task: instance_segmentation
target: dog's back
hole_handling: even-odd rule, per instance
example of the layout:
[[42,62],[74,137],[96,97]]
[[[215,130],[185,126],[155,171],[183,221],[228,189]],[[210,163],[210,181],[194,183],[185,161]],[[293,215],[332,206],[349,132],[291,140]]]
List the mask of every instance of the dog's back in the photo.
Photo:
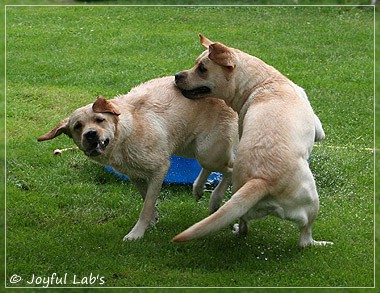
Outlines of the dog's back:
[[[197,155],[205,153],[200,149],[213,149],[208,143],[213,144],[217,141],[225,145],[233,147],[237,144],[237,114],[220,99],[211,98],[196,100],[191,100],[184,97],[174,83],[173,77],[162,77],[148,81],[137,86],[130,90],[128,94],[118,96],[115,100],[119,104],[133,105],[135,118],[140,120],[145,119],[144,124],[148,127],[154,127],[156,131],[165,135],[165,140],[168,144],[168,151],[187,157],[195,157],[198,159]],[[200,144],[195,148],[192,144]],[[195,154],[194,151],[199,151],[199,154]],[[223,132],[223,136],[219,135]]]

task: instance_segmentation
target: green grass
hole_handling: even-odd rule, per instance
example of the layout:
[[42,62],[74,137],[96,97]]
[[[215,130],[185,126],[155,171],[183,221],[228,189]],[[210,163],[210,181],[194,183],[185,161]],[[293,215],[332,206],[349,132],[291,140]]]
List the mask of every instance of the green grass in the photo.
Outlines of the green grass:
[[[376,207],[375,211],[376,217],[376,251],[378,252],[380,248],[379,233],[380,205],[380,180],[378,179],[380,175],[380,157],[379,153],[380,147],[380,129],[379,125],[380,117],[380,103],[378,98],[377,98],[375,104],[375,119],[376,123],[375,134],[376,159],[375,164],[375,189]],[[377,97],[378,97],[380,92],[380,84],[379,80],[380,72],[380,47],[376,45],[376,87],[375,89]],[[380,38],[380,32],[378,28],[380,27],[380,21],[378,15],[378,9],[376,12],[376,37],[377,43]],[[378,276],[380,264],[380,259],[378,256],[376,259],[376,272]]]
[[65,4],[76,5],[90,4],[97,5],[156,5],[154,4],[163,5],[232,5],[230,4],[237,5],[370,5],[371,0],[280,0],[238,0],[234,1],[228,0],[190,0],[186,1],[176,0],[108,0],[5,0],[4,3],[8,5],[20,4],[29,5],[37,4],[44,5],[54,4],[61,5],[67,5]]
[[[6,85],[7,119],[6,276],[7,286],[32,286],[25,283],[34,274],[43,277],[68,274],[68,286],[74,275],[81,277],[98,274],[107,280],[101,287],[325,287],[374,287],[374,154],[364,148],[373,148],[373,70],[374,17],[372,8],[338,7],[36,7],[7,7],[6,12],[6,58],[7,66]],[[52,155],[54,149],[74,146],[66,136],[46,143],[37,143],[35,139],[77,108],[93,101],[97,95],[113,96],[127,91],[140,82],[189,68],[202,50],[197,37],[198,32],[262,58],[307,90],[311,103],[324,124],[327,137],[312,153],[311,167],[316,179],[321,201],[321,209],[313,231],[316,239],[335,241],[335,246],[297,249],[299,232],[291,223],[272,218],[250,223],[250,235],[245,238],[236,238],[226,229],[200,240],[180,245],[170,243],[170,239],[179,232],[206,216],[208,195],[198,203],[194,203],[189,186],[164,186],[159,198],[160,221],[156,227],[148,230],[142,240],[124,243],[121,238],[134,226],[143,203],[133,186],[116,178],[78,152],[65,152],[60,158]],[[13,285],[8,282],[13,273],[22,276],[23,282]]]

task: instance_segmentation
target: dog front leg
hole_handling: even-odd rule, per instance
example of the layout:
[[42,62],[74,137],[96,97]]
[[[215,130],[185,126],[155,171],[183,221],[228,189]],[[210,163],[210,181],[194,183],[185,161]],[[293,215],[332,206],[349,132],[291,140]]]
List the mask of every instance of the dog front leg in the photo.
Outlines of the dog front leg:
[[222,202],[226,192],[232,181],[232,169],[230,168],[226,168],[222,173],[223,176],[221,181],[212,192],[209,204],[209,210],[210,214],[211,214],[218,210],[221,205]]
[[159,175],[149,180],[147,184],[147,191],[144,202],[142,211],[141,212],[138,221],[133,228],[123,239],[125,241],[133,240],[137,239],[142,238],[146,230],[150,223],[154,222],[156,217],[156,203],[163,181],[168,169],[170,164],[168,163],[161,171]]
[[195,198],[196,201],[200,200],[202,198],[204,191],[204,187],[207,180],[211,173],[212,172],[204,168],[203,167],[200,173],[196,179],[193,184],[193,194]]
[[[142,179],[133,179],[132,181],[138,190],[144,202],[146,197],[148,189],[148,183],[146,180]],[[158,213],[156,207],[154,217],[151,223],[149,223],[153,226],[158,223],[159,219]]]
[[134,185],[135,185],[139,192],[144,201],[147,193],[148,188],[148,184],[146,180],[142,179],[133,179],[132,181]]

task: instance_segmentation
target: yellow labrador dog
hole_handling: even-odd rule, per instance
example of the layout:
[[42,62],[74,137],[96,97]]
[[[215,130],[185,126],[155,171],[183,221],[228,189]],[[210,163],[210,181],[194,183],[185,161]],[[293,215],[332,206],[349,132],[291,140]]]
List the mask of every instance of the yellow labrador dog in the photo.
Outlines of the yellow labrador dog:
[[319,209],[319,201],[315,183],[307,161],[315,141],[325,138],[320,120],[315,116],[304,91],[274,68],[261,60],[236,49],[228,47],[218,42],[213,42],[200,34],[201,44],[208,49],[197,58],[194,68],[175,74],[176,85],[185,96],[191,99],[213,96],[221,98],[239,114],[239,131],[240,139],[233,171],[233,194],[230,200],[213,214],[189,228],[175,237],[174,242],[188,241],[205,235],[226,226],[236,218],[240,218],[240,223],[234,227],[235,231],[242,234],[247,234],[247,222],[252,219],[258,219],[268,215],[272,215],[295,222],[300,228],[300,246],[333,244],[326,241],[314,241],[312,235],[312,227]]
[[175,86],[173,77],[165,77],[152,80],[134,88],[126,95],[122,95],[110,100],[99,97],[94,103],[75,110],[69,118],[64,119],[46,135],[39,137],[38,142],[52,139],[63,133],[71,137],[77,145],[87,156],[101,164],[111,166],[116,170],[127,175],[136,186],[144,201],[143,207],[138,221],[131,231],[123,239],[130,240],[141,238],[149,225],[157,223],[156,201],[170,164],[170,157],[174,154],[186,157],[196,158],[203,168],[193,186],[193,192],[197,200],[202,196],[204,185],[211,171],[220,171],[223,175],[223,179],[212,193],[210,203],[210,212],[217,210],[230,183],[235,147],[238,139],[237,114],[221,100],[212,98],[197,101],[186,99]]

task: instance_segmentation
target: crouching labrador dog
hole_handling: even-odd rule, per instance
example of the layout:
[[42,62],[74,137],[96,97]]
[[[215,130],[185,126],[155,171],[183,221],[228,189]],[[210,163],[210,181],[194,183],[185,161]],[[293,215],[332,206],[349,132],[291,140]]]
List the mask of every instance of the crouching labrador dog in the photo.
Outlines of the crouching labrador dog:
[[110,100],[100,97],[93,103],[75,110],[69,118],[64,119],[48,133],[37,139],[41,141],[52,139],[63,133],[71,137],[79,148],[90,158],[103,165],[110,165],[116,170],[127,175],[137,188],[143,199],[144,203],[138,221],[130,232],[123,239],[130,240],[141,238],[149,225],[157,223],[156,201],[170,164],[170,158],[173,154],[197,159],[203,169],[194,183],[193,190],[194,195],[198,199],[202,196],[205,183],[212,170],[222,172],[223,179],[213,191],[209,206],[210,212],[217,210],[230,183],[235,149],[238,138],[238,118],[236,113],[221,100],[213,98],[198,101],[186,99],[175,86],[173,77],[165,77],[152,80],[133,88],[128,94],[119,96]]
[[208,49],[197,58],[194,68],[175,74],[176,85],[187,98],[196,99],[212,95],[221,98],[239,114],[239,130],[240,142],[238,148],[232,177],[233,195],[218,211],[174,237],[173,242],[188,241],[205,235],[226,226],[236,218],[240,218],[240,223],[234,226],[235,233],[246,234],[248,229],[247,222],[252,219],[258,219],[268,215],[272,215],[295,222],[300,228],[299,246],[322,245],[333,243],[325,241],[315,241],[312,236],[312,227],[319,209],[319,201],[314,179],[309,167],[307,160],[312,150],[315,140],[320,140],[324,138],[323,128],[318,118],[314,113],[304,91],[274,68],[261,60],[236,49],[228,47],[218,42],[213,42],[200,34],[201,44]]

